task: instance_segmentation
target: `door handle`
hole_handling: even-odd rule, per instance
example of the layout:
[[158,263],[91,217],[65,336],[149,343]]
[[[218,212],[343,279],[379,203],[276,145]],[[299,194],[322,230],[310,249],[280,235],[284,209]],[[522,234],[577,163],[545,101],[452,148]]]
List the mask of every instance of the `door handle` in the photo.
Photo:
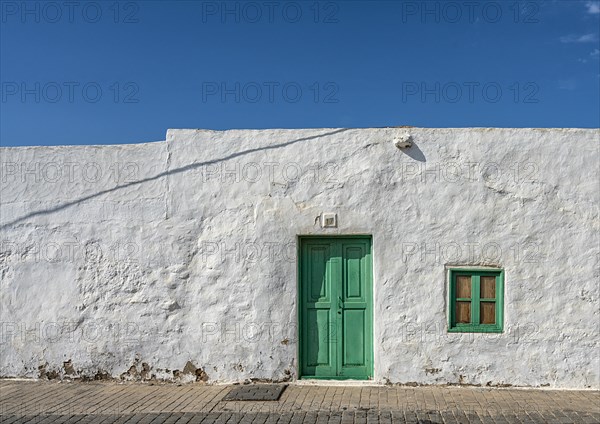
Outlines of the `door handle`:
[[338,313],[341,314],[341,310],[343,309],[343,303],[341,297],[338,297]]

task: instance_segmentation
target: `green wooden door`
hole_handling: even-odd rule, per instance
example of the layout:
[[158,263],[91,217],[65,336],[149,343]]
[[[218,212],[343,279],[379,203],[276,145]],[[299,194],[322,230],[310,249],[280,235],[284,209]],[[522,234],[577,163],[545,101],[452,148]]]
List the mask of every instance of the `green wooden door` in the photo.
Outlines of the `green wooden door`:
[[337,237],[335,238],[301,238],[300,243],[300,262],[299,266],[300,278],[300,357],[301,377],[318,378],[343,378],[366,379],[372,377],[372,277],[371,242],[369,237]]

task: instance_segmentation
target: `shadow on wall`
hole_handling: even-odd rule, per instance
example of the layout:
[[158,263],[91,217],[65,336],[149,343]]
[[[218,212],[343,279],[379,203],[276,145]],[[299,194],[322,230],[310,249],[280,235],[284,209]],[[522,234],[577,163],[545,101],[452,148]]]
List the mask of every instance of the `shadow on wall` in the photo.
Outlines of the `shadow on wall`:
[[426,162],[426,158],[424,154],[413,140],[412,142],[412,146],[410,148],[406,149],[400,149],[403,153],[415,160],[419,161],[420,162]]
[[248,154],[256,152],[286,147],[293,144],[301,142],[341,133],[350,130],[347,128],[343,128],[323,134],[301,138],[274,145],[250,149],[238,152],[219,158],[207,161],[199,162],[163,172],[151,177],[118,185],[110,189],[102,190],[93,194],[50,208],[42,209],[32,212],[1,225],[0,229],[4,229],[33,217],[43,215],[50,214],[70,207],[105,194],[129,187],[160,179],[167,176],[192,170],[200,167],[214,164],[233,159]]

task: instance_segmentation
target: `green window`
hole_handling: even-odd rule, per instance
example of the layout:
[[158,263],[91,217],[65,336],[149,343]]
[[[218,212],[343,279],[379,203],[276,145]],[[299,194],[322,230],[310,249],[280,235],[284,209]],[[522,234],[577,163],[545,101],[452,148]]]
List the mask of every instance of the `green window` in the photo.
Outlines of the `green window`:
[[504,274],[503,270],[483,269],[449,269],[449,321],[448,332],[488,332],[499,333],[503,331],[503,310]]

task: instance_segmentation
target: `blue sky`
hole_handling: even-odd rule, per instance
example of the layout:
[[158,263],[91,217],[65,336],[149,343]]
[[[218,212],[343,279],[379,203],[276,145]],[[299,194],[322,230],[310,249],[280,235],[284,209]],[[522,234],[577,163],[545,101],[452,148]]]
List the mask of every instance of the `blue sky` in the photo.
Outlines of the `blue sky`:
[[600,3],[596,1],[342,1],[338,2],[290,1],[193,2],[189,1],[1,1],[1,92],[0,145],[112,144],[164,140],[167,128],[269,128],[414,126],[435,127],[600,127]]

